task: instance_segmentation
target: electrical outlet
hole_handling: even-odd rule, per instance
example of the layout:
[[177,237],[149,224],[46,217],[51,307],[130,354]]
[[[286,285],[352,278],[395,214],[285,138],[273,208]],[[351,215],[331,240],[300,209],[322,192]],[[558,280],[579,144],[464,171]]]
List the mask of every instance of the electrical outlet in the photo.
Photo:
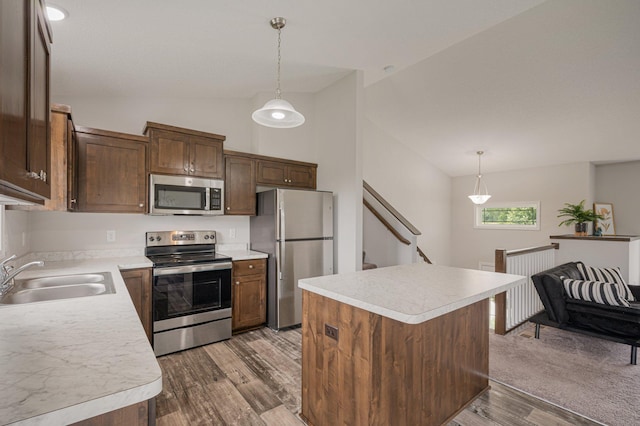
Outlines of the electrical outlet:
[[116,240],[116,231],[114,230],[107,230],[106,236],[107,242],[115,242]]
[[234,228],[230,228],[229,231],[229,235],[230,239],[235,239],[236,237],[236,229]]
[[329,325],[330,324],[325,324],[325,335],[337,341],[338,341],[338,335],[339,335],[337,327]]

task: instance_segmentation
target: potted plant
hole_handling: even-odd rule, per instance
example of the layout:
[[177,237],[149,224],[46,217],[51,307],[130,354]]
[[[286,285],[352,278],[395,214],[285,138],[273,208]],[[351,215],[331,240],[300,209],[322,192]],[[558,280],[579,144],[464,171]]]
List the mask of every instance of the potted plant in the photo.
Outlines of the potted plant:
[[603,216],[595,213],[593,209],[586,210],[584,207],[585,200],[582,200],[580,203],[576,204],[565,203],[565,207],[557,211],[560,213],[557,217],[561,218],[565,217],[568,218],[564,220],[557,226],[575,224],[575,236],[587,236],[587,231],[588,223],[596,220],[597,219],[602,220]]

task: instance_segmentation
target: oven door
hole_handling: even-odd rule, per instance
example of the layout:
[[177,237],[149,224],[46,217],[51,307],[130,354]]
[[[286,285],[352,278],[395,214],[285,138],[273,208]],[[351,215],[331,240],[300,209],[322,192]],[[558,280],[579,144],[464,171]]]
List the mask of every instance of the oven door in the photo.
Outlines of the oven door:
[[160,268],[153,268],[153,306],[154,332],[176,328],[219,319],[223,317],[230,317],[231,299],[231,262],[220,262],[216,263]]

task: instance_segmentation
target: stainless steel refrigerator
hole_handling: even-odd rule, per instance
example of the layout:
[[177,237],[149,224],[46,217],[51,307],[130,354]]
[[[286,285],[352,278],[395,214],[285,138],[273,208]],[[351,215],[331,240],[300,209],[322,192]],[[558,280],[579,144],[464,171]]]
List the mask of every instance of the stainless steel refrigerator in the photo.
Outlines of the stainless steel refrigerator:
[[333,196],[332,192],[282,189],[274,189],[257,194],[257,215],[250,218],[250,233],[251,249],[269,253],[267,273],[267,325],[274,330],[301,324],[302,316],[302,293],[297,284],[298,279],[333,274]]

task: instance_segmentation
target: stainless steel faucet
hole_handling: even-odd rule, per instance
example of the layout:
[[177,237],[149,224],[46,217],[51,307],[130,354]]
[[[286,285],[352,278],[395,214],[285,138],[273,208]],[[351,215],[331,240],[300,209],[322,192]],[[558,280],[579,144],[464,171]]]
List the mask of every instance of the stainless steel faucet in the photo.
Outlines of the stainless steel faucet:
[[25,264],[15,269],[6,266],[7,262],[16,258],[14,254],[12,256],[0,262],[0,277],[1,281],[0,286],[0,297],[4,296],[7,293],[13,288],[14,284],[14,278],[23,271],[33,266],[44,266],[44,261],[33,261]]

